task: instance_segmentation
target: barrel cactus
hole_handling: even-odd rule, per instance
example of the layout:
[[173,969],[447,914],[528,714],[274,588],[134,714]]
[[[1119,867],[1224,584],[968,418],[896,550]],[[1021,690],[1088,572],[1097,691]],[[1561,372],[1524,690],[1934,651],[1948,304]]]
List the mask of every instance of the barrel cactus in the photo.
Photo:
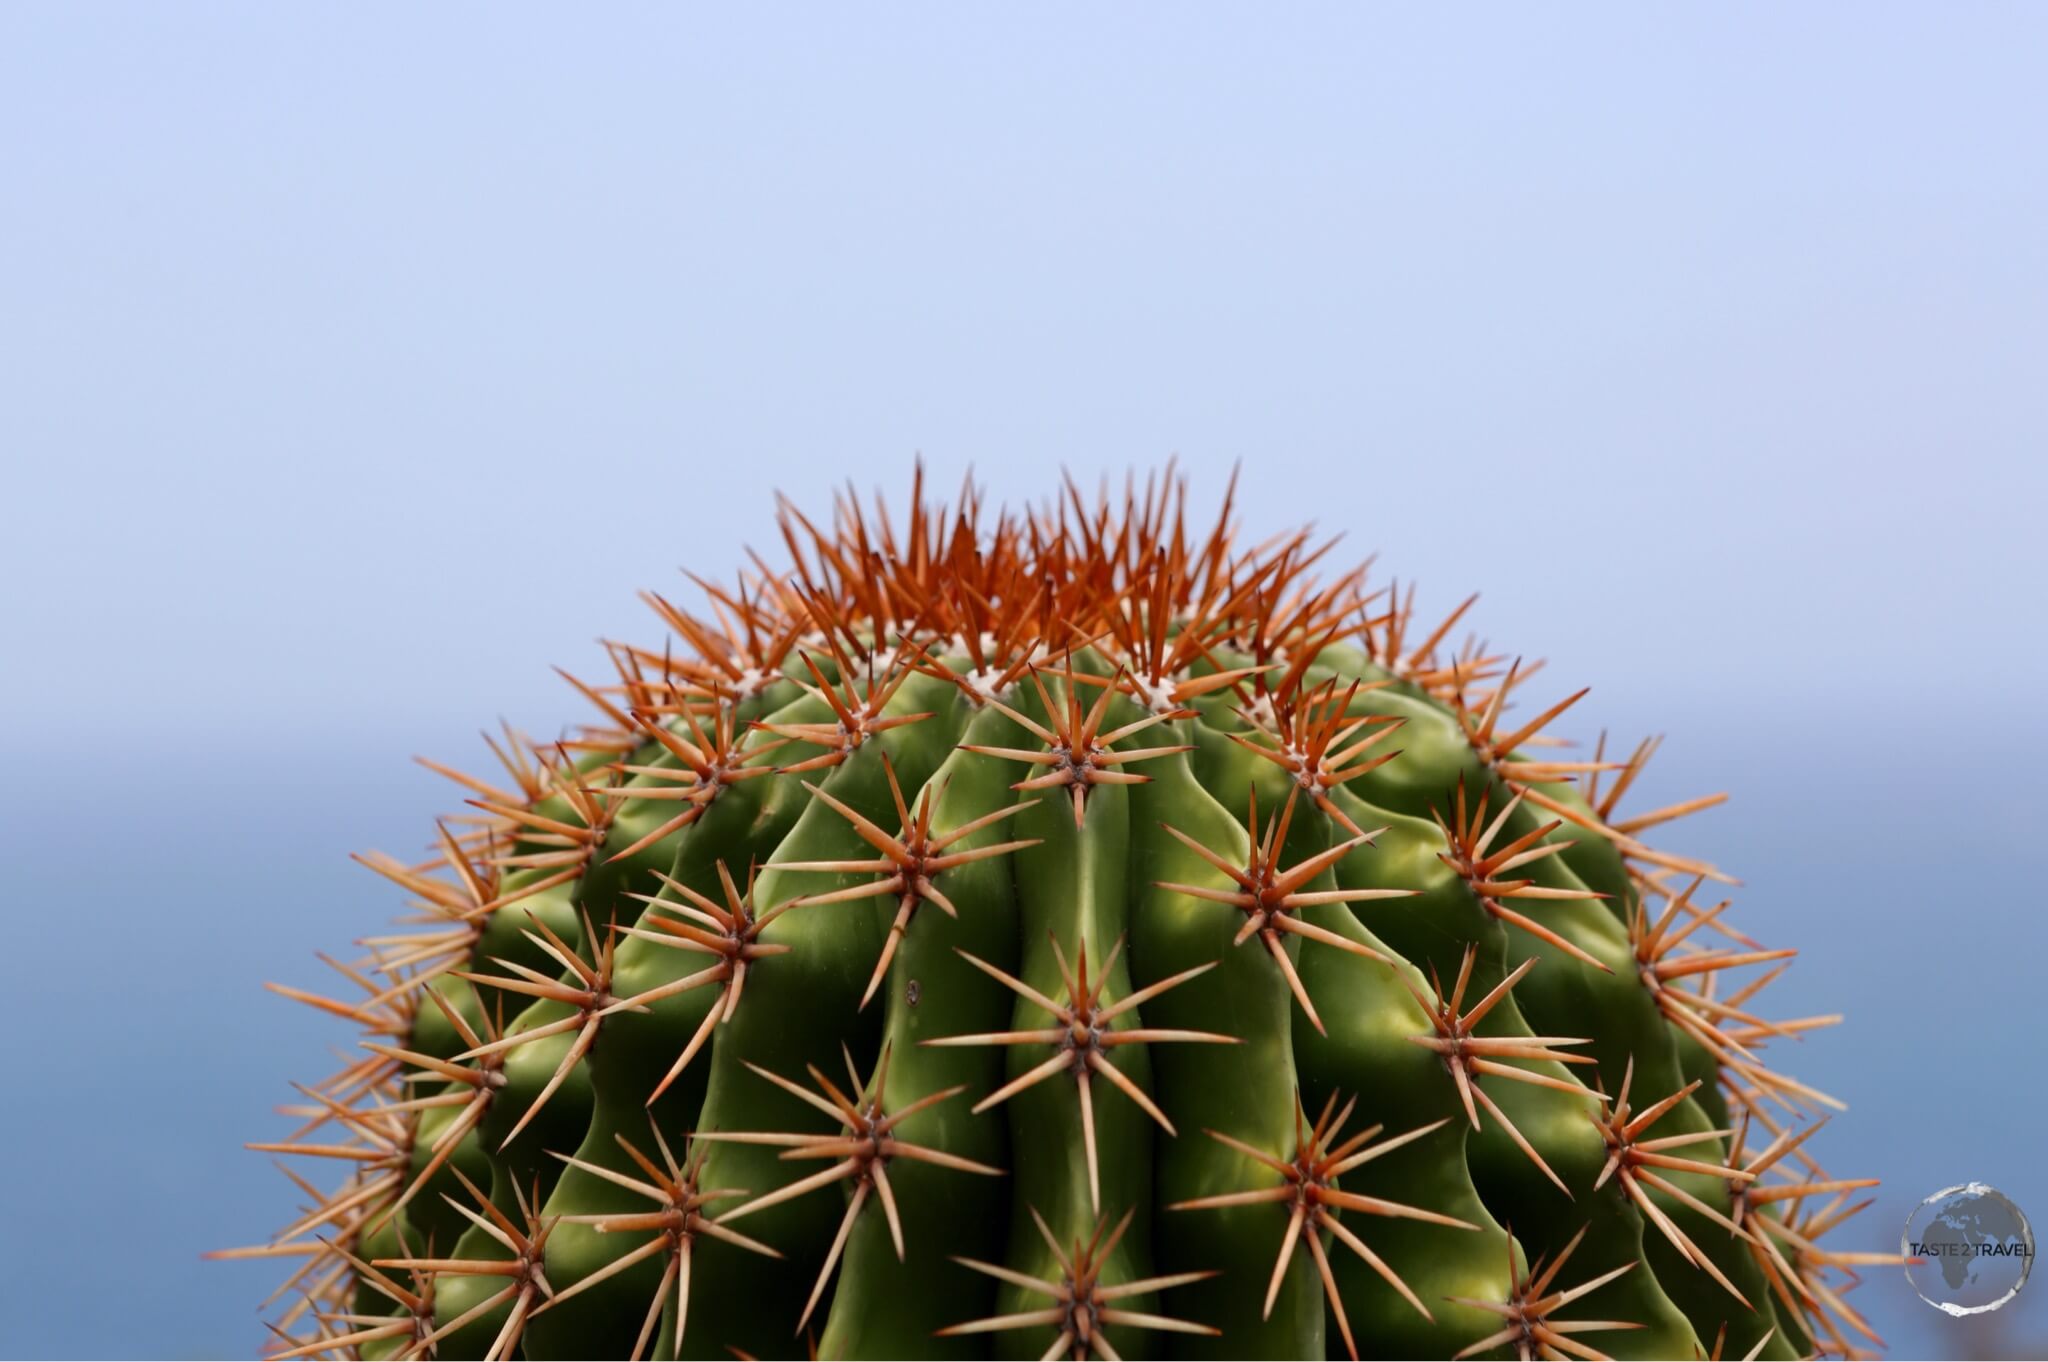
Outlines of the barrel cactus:
[[1411,590],[1335,570],[1309,530],[1246,543],[1231,510],[1194,524],[1172,471],[1160,479],[994,515],[971,486],[946,510],[914,486],[908,523],[844,498],[824,525],[783,504],[786,570],[758,558],[695,613],[648,593],[669,637],[659,646],[607,645],[615,676],[573,683],[593,712],[556,741],[487,735],[499,767],[481,778],[433,763],[465,797],[420,858],[360,857],[411,899],[407,925],[365,939],[327,992],[276,988],[365,1032],[341,1071],[300,1089],[289,1134],[253,1147],[344,1172],[337,1184],[287,1168],[305,1204],[267,1245],[228,1252],[289,1262],[273,1323],[276,1356],[1611,1356],[1847,1354],[1879,1341],[1842,1294],[1873,1256],[1819,1245],[1872,1181],[1829,1177],[1807,1146],[1834,1100],[1763,1059],[1833,1017],[1767,1020],[1754,999],[1787,965],[1728,921],[1715,867],[1650,847],[1644,834],[1719,797],[1628,815],[1618,808],[1653,750],[1569,752],[1550,729],[1579,696],[1528,704],[1537,667],[1474,641],[1453,644],[1471,600],[1426,628]]

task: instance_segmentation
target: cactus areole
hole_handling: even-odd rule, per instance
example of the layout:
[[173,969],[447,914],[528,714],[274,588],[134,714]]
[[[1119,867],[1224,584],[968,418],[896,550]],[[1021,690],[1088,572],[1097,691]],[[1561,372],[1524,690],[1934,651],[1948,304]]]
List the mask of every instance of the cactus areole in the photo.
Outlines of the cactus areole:
[[1416,618],[1412,591],[1339,566],[1311,532],[1242,538],[1230,507],[1197,522],[1172,471],[1092,498],[1070,484],[1037,510],[994,514],[971,486],[948,508],[913,483],[908,524],[848,499],[823,523],[783,505],[784,569],[759,559],[692,609],[650,592],[665,640],[608,646],[613,675],[572,682],[590,711],[557,741],[492,735],[493,770],[447,774],[463,799],[421,855],[360,857],[408,898],[404,925],[362,939],[329,991],[277,990],[362,1028],[345,1068],[299,1090],[294,1129],[275,1142],[305,1205],[267,1244],[223,1255],[276,1257],[292,1270],[273,1315],[277,1357],[1767,1356],[1849,1351],[1878,1341],[1841,1292],[1874,1256],[1821,1246],[1871,1182],[1830,1177],[1807,1145],[1834,1099],[1773,1067],[1786,1045],[1833,1018],[1770,1019],[1757,998],[1792,953],[1763,947],[1724,917],[1720,871],[1645,840],[1718,796],[1630,814],[1622,806],[1651,749],[1568,748],[1551,729],[1578,697],[1539,694],[1536,665],[1464,637],[1468,601],[1434,624]]

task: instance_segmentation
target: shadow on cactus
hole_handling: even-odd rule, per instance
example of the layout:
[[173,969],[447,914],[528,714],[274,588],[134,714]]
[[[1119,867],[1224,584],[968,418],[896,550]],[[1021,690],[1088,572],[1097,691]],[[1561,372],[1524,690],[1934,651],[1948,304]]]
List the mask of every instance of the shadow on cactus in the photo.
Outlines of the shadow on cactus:
[[1549,730],[1577,698],[1527,704],[1537,667],[1454,637],[1471,601],[1426,627],[1407,594],[1332,568],[1308,531],[1244,543],[1229,511],[1195,526],[1172,474],[1092,501],[1071,486],[1040,510],[992,516],[971,487],[948,509],[914,489],[908,526],[844,500],[824,527],[785,503],[779,521],[793,563],[707,586],[701,614],[648,594],[669,636],[657,646],[609,645],[615,676],[574,685],[596,714],[556,742],[488,737],[499,768],[481,778],[434,764],[465,796],[422,859],[360,858],[410,897],[409,925],[363,940],[330,996],[277,990],[363,1028],[356,1058],[303,1093],[295,1131],[259,1147],[343,1176],[290,1172],[307,1208],[263,1246],[228,1253],[287,1260],[273,1347],[277,1357],[1124,1356],[1770,1356],[1848,1352],[1879,1341],[1842,1295],[1873,1256],[1821,1247],[1871,1181],[1830,1178],[1807,1146],[1834,1100],[1765,1061],[1826,1017],[1769,1020],[1756,998],[1787,964],[1727,921],[1720,871],[1642,840],[1720,796],[1630,815],[1619,807],[1652,751],[1571,753]]

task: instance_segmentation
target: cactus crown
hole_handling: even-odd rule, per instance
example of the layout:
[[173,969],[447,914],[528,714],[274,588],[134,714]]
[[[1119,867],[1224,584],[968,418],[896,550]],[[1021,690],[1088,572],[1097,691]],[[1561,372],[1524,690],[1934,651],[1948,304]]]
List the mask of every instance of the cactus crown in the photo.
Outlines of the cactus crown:
[[289,1171],[307,1205],[254,1255],[292,1260],[274,1327],[277,1356],[916,1355],[1634,1355],[1847,1353],[1876,1337],[1841,1294],[1870,1256],[1820,1247],[1870,1181],[1829,1178],[1805,1146],[1834,1101],[1761,1057],[1832,1017],[1766,1020],[1753,999],[1787,964],[1727,922],[1715,867],[1650,847],[1643,835],[1720,797],[1627,816],[1617,809],[1655,747],[1575,756],[1548,730],[1585,691],[1526,714],[1535,666],[1454,635],[1473,601],[1424,628],[1409,589],[1334,570],[1309,530],[1242,543],[1230,508],[1196,526],[1172,470],[1162,478],[995,515],[970,484],[949,511],[913,486],[907,522],[842,497],[827,526],[781,504],[787,571],[754,560],[698,614],[647,593],[670,637],[659,647],[607,644],[614,677],[574,684],[596,715],[553,742],[486,735],[500,770],[480,778],[428,761],[464,793],[423,859],[358,858],[410,897],[410,924],[332,960],[341,996],[276,989],[364,1029],[360,1052],[290,1109],[298,1128],[261,1148],[347,1170],[332,1186]]

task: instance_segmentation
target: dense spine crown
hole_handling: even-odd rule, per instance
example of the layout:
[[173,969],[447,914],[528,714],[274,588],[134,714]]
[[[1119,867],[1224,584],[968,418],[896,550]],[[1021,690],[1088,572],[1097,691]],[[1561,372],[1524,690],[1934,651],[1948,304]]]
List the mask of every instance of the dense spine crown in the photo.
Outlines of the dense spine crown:
[[608,644],[614,678],[575,685],[597,717],[553,742],[486,736],[503,773],[480,779],[428,761],[465,795],[420,861],[360,858],[412,898],[410,927],[362,940],[334,995],[277,990],[363,1027],[360,1054],[287,1109],[297,1128],[258,1148],[346,1171],[337,1185],[286,1169],[307,1204],[267,1245],[222,1255],[288,1260],[272,1350],[279,1356],[1140,1356],[1849,1354],[1879,1341],[1842,1295],[1872,1254],[1825,1250],[1817,1238],[1866,1205],[1806,1149],[1832,1098],[1767,1066],[1762,1052],[1834,1017],[1766,1020],[1752,1000],[1786,965],[1701,900],[1717,869],[1646,846],[1642,834],[1719,796],[1629,816],[1616,808],[1652,751],[1572,758],[1547,729],[1579,696],[1524,713],[1533,666],[1451,637],[1472,601],[1425,629],[1407,591],[1329,569],[1308,531],[1241,544],[1230,511],[1194,529],[1173,475],[1090,500],[1072,486],[1036,513],[988,515],[971,485],[950,511],[914,492],[908,525],[841,499],[827,528],[782,505],[789,571],[754,564],[696,614],[647,595],[670,637],[658,647]]

